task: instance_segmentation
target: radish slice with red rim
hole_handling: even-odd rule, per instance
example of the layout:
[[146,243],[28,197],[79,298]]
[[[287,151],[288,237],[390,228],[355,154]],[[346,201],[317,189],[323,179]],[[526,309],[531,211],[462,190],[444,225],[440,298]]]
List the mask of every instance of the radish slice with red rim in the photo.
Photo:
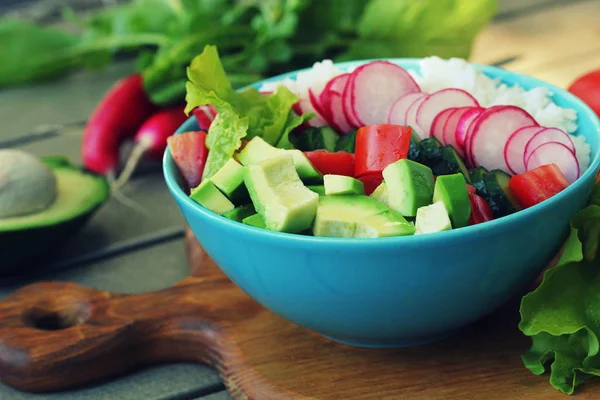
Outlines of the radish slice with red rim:
[[563,144],[568,147],[571,151],[575,152],[575,148],[573,143],[571,139],[568,134],[561,130],[556,128],[545,128],[534,135],[527,143],[525,147],[523,156],[526,161],[531,154],[536,148],[542,144],[549,142],[558,142]]
[[537,125],[520,128],[513,132],[506,143],[504,150],[504,157],[510,171],[514,174],[518,174],[526,172],[525,157],[525,148],[530,139],[539,132],[546,128]]
[[308,91],[310,103],[315,110],[317,114],[327,121],[328,120],[325,115],[321,104],[319,98],[315,93],[312,88],[309,88]]
[[409,107],[406,112],[405,121],[405,125],[410,126],[415,133],[419,136],[419,138],[423,139],[427,137],[422,131],[416,122],[417,112],[420,106],[429,96],[429,95],[422,97],[415,100]]
[[421,91],[419,86],[405,69],[398,65],[387,61],[373,61],[359,67],[353,72],[350,85],[351,91],[350,101],[351,110],[359,124],[366,125],[384,123],[394,102],[401,96],[408,93]]
[[340,135],[344,135],[351,131],[352,127],[350,123],[347,119],[343,111],[343,104],[342,95],[334,92],[330,92],[329,99],[330,100],[328,104],[329,108],[328,112],[332,117],[331,122],[330,120],[331,125]]
[[471,107],[478,107],[479,105],[475,98],[465,91],[461,89],[451,88],[443,89],[433,93],[421,104],[417,112],[416,120],[417,124],[421,130],[426,136],[432,135],[431,128],[433,121],[438,113],[448,108]]
[[343,94],[344,90],[349,79],[352,73],[344,73],[333,78],[327,83],[323,91],[332,91],[341,95]]
[[456,132],[457,126],[459,122],[466,113],[467,113],[474,109],[471,107],[461,107],[456,109],[448,119],[445,124],[443,130],[443,136],[445,144],[450,145],[455,148],[455,149],[462,158],[464,155],[464,148],[458,145],[456,141]]
[[471,156],[472,166],[482,166],[489,170],[496,169],[508,171],[508,167],[504,157],[504,148],[508,139],[514,131],[522,127],[535,125],[536,121],[531,115],[521,108],[509,105],[510,106],[497,106],[491,107],[479,115],[471,125],[469,129],[469,152]]
[[327,121],[323,117],[312,105],[310,99],[300,99],[298,103],[299,103],[299,109],[304,113],[314,113],[313,117],[307,121],[308,124],[315,127],[318,127],[327,125]]
[[387,121],[389,124],[406,125],[406,113],[409,107],[417,100],[423,98],[427,96],[427,94],[422,92],[412,92],[401,96],[395,101],[390,109],[387,117]]
[[346,118],[355,129],[361,126],[361,124],[357,118],[352,108],[353,96],[354,88],[354,80],[355,76],[353,72],[348,79],[344,88],[344,92],[342,94],[343,106],[343,110]]
[[468,129],[471,124],[479,115],[485,111],[485,108],[479,107],[471,107],[468,111],[461,115],[461,116],[457,123],[455,130],[455,142],[458,148],[460,148],[463,153],[465,152],[465,143],[468,131]]
[[432,136],[436,137],[442,144],[446,144],[444,136],[444,128],[448,120],[454,112],[458,110],[458,108],[449,108],[437,114],[432,124]]
[[543,165],[552,164],[556,164],[564,175],[569,183],[573,183],[579,176],[580,172],[580,167],[577,159],[573,151],[567,146],[560,142],[546,142],[537,147],[530,155],[530,156],[527,160],[527,171],[534,169]]
[[[346,84],[350,76],[350,73],[344,73],[333,78],[328,81],[323,90],[319,96],[319,101],[321,105],[321,109],[324,117],[327,121],[331,123],[335,119],[339,119],[340,117],[331,114],[331,98],[333,94],[342,95]],[[343,118],[346,122],[347,120],[344,114]],[[343,113],[343,106],[340,112]],[[337,105],[335,108],[338,109]]]

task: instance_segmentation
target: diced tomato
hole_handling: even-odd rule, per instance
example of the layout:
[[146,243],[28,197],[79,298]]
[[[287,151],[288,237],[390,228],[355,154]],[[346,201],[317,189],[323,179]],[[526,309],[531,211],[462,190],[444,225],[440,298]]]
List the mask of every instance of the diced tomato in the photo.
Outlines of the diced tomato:
[[207,106],[197,107],[193,110],[193,114],[201,130],[208,131],[211,125],[214,118],[211,113]]
[[363,183],[366,196],[369,195],[380,185],[383,180],[382,174],[378,173],[373,174],[369,174],[356,178]]
[[476,189],[473,185],[469,184],[465,185],[467,186],[467,191],[468,189],[469,194],[476,194]]
[[196,187],[201,182],[201,178],[203,173],[208,154],[208,150],[205,143],[207,134],[202,131],[191,131],[175,135],[170,136],[167,140],[170,152],[177,166],[180,173],[185,180],[189,189]]
[[394,162],[407,157],[409,149],[411,136],[411,128],[403,126],[390,124],[380,124],[376,125],[370,125],[359,128],[356,135],[355,156],[355,176],[359,177],[364,175],[376,173],[381,173],[385,167]]
[[556,164],[548,164],[533,169],[521,174],[512,176],[509,181],[509,187],[511,191],[523,208],[528,208],[550,198],[568,187],[569,184],[564,175]]
[[354,177],[354,154],[342,151],[332,152],[322,149],[312,151],[305,152],[306,155],[317,170],[323,174],[334,174]]
[[[469,220],[469,225],[473,225],[485,222],[494,219],[494,217],[490,207],[486,201],[475,193],[475,188],[470,185],[466,185],[469,190],[469,199],[471,207],[471,214]],[[469,187],[473,188],[472,191]]]

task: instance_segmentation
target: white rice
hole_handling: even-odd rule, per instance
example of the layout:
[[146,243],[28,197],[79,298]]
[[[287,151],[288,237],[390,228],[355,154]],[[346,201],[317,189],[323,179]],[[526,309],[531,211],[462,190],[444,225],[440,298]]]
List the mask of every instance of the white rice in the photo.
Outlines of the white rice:
[[[539,87],[527,90],[518,85],[511,86],[501,83],[499,79],[492,79],[471,65],[466,60],[457,58],[444,59],[435,56],[422,59],[419,65],[419,72],[409,71],[423,92],[430,93],[447,88],[457,88],[465,90],[473,96],[483,108],[495,105],[514,105],[522,108],[534,117],[539,124],[546,127],[554,127],[567,132],[575,145],[575,152],[579,162],[581,174],[590,166],[590,147],[583,135],[576,135],[572,134],[577,130],[577,115],[575,110],[557,106],[551,99],[552,93],[543,87]],[[331,60],[324,60],[314,64],[312,68],[299,73],[295,80],[287,79],[263,84],[260,91],[272,91],[279,85],[283,84],[302,99],[308,99],[308,89],[312,88],[317,94],[321,91],[329,79],[346,72],[351,72],[354,68],[346,70],[341,70],[335,66]]]

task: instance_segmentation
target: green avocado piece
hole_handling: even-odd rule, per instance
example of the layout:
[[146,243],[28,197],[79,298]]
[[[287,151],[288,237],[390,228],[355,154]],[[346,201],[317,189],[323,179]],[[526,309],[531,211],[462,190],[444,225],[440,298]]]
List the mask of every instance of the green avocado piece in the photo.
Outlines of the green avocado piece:
[[306,155],[301,151],[297,149],[291,149],[289,150],[277,148],[271,145],[258,136],[256,136],[248,142],[242,150],[236,156],[237,160],[244,166],[255,164],[267,159],[280,156],[284,154],[292,154],[294,165],[299,176],[302,181],[308,184],[320,184],[323,180],[323,176],[312,164]]
[[330,174],[326,174],[324,177],[324,186],[326,195],[336,195],[349,194],[364,195],[364,184],[360,181],[352,177],[347,176]]
[[319,195],[309,189],[302,183],[294,166],[293,156],[289,153],[283,153],[282,155],[274,157],[246,166],[244,180],[256,210],[264,219],[267,229],[290,233],[298,233],[310,228],[316,213]]
[[334,195],[320,197],[313,229],[314,236],[352,238],[370,238],[412,235],[415,230],[414,226],[408,222],[399,214],[391,210],[380,202],[368,196],[362,195]]
[[459,228],[467,225],[471,212],[471,208],[466,183],[462,173],[438,176],[436,179],[433,197],[433,202],[442,202],[448,212],[453,228]]
[[248,192],[244,182],[244,167],[235,160],[236,159],[231,158],[224,164],[222,168],[211,177],[208,179],[230,200],[235,204],[242,204],[246,203],[250,200]]
[[388,206],[406,217],[411,217],[415,216],[418,208],[430,204],[432,199],[434,186],[434,179],[432,171],[429,167],[408,159],[401,159],[385,167],[383,171],[383,175],[387,188]]
[[256,213],[256,211],[252,203],[244,205],[235,208],[224,213],[223,214],[224,217],[238,222],[243,222],[243,219]]
[[388,205],[388,190],[385,181],[384,181],[371,193],[370,197],[386,205]]
[[265,221],[261,215],[257,213],[254,214],[249,216],[245,218],[244,218],[242,222],[247,225],[253,226],[258,228],[265,229],[266,227]]
[[415,234],[423,234],[439,232],[452,229],[450,218],[443,202],[439,201],[426,206],[420,207],[417,211],[415,226],[416,230]]
[[307,188],[321,196],[325,196],[325,189],[324,185],[308,185]]
[[31,265],[33,261],[40,257],[47,257],[50,252],[57,249],[84,226],[90,218],[110,197],[109,185],[105,177],[87,171],[72,165],[64,158],[58,156],[42,160],[51,170],[56,180],[56,195],[53,202],[43,210],[25,215],[4,218],[0,218],[0,253],[2,257],[0,264],[0,275],[12,274],[18,269]]
[[190,194],[190,198],[205,208],[215,213],[222,215],[222,214],[235,208],[234,204],[209,180],[203,180],[197,187],[193,188]]

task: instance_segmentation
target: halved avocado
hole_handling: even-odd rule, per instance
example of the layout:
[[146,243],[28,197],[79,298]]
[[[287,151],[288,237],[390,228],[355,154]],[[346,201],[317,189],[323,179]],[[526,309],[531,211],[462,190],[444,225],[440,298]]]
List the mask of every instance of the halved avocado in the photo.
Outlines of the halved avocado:
[[56,179],[56,196],[54,200],[47,208],[30,214],[12,217],[0,218],[0,275],[6,275],[57,248],[82,227],[100,206],[106,202],[110,196],[110,188],[106,178],[72,165],[69,160],[61,156],[53,156],[41,159],[52,171]]

